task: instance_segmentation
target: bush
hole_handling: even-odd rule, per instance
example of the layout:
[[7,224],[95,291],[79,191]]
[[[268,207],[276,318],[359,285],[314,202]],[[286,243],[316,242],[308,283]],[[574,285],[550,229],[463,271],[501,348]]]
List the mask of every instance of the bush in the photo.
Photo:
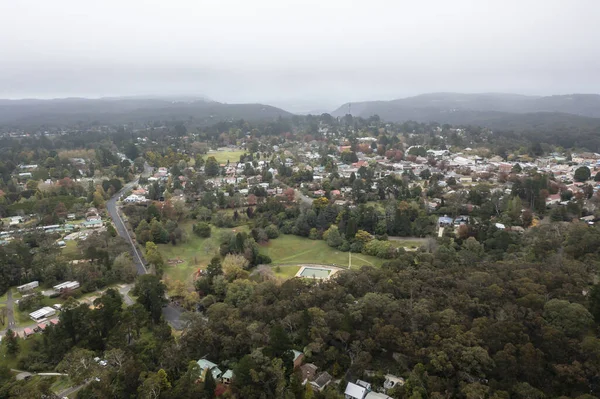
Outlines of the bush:
[[256,258],[256,263],[259,264],[268,264],[272,263],[272,259],[267,255],[262,254],[258,254]]
[[363,250],[362,248],[362,253],[369,255],[374,256],[385,259],[389,259],[393,257],[395,250],[391,242],[378,240],[377,239],[371,241],[364,245]]
[[364,245],[361,241],[354,241],[350,246],[350,251],[354,253],[358,253],[361,252]]
[[199,222],[193,226],[193,231],[196,235],[200,237],[207,238],[211,236],[211,229],[209,224],[205,222]]
[[340,245],[338,249],[343,252],[346,252],[350,250],[350,244],[347,240],[343,240],[342,244]]
[[281,232],[284,234],[291,234],[294,227],[294,221],[292,220],[286,220],[283,224],[281,228]]
[[265,231],[269,239],[274,239],[278,238],[280,233],[278,228],[273,223],[265,228]]
[[314,240],[318,240],[319,238],[319,233],[317,229],[312,227],[309,233],[309,239]]

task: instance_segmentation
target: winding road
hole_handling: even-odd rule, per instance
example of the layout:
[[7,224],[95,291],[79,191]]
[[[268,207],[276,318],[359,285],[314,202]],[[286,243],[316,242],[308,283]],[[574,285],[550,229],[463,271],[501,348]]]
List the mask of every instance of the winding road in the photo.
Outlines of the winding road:
[[[136,267],[138,275],[148,274],[148,272],[143,254],[138,248],[130,234],[119,212],[118,200],[124,193],[131,189],[138,183],[139,179],[127,184],[117,193],[106,202],[106,209],[114,224],[117,233],[127,241],[130,245],[132,258]],[[172,305],[167,305],[163,310],[163,317],[173,328],[178,330],[182,329],[182,324],[180,320],[181,314],[181,310]],[[146,163],[144,167],[145,169],[141,176],[147,177],[152,174],[152,168]]]

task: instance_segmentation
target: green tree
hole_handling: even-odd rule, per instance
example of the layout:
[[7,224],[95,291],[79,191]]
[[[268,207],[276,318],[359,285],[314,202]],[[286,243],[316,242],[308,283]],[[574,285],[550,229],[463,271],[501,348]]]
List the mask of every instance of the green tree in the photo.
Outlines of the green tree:
[[210,177],[214,177],[218,175],[219,173],[219,169],[220,167],[215,157],[211,156],[212,157],[208,157],[205,163],[204,168],[206,176]]
[[164,369],[160,369],[157,373],[152,372],[142,375],[142,382],[138,389],[139,397],[146,399],[156,399],[160,398],[163,393],[171,388],[171,385],[168,379],[167,373]]
[[337,248],[338,247],[343,243],[343,239],[340,234],[338,229],[337,226],[331,226],[324,234],[324,239],[326,235],[326,240],[327,244],[331,247]]
[[582,166],[582,167],[577,168],[574,173],[574,179],[579,182],[584,182],[590,179],[591,175],[590,169],[586,166]]
[[164,260],[156,244],[150,241],[146,243],[146,251],[145,256],[150,265],[152,265],[157,275],[161,276],[163,272],[164,264]]
[[211,399],[215,398],[215,392],[217,385],[215,380],[210,370],[207,370],[205,374],[204,383],[204,397],[207,399]]
[[166,291],[166,287],[162,281],[161,282],[158,276],[149,274],[139,276],[135,286],[132,292],[137,297],[137,302],[139,303],[149,312],[154,323],[158,323],[160,320],[162,312],[162,308],[166,303],[165,295]]
[[4,342],[5,340],[7,354],[11,355],[12,356],[16,355],[19,351],[19,339],[17,335],[13,330],[9,328],[5,333]]
[[580,304],[575,303],[571,303],[565,300],[552,299],[544,305],[544,317],[549,323],[565,333],[569,337],[578,337],[584,334],[592,326],[594,321],[593,317],[587,309]]
[[588,299],[589,303],[589,310],[595,320],[597,324],[600,324],[600,284],[595,284],[592,288],[589,293]]
[[100,367],[94,359],[95,356],[93,352],[87,349],[79,348],[75,348],[66,355],[58,365],[56,369],[69,375],[69,377],[74,383],[79,384],[83,383],[86,380],[97,375],[99,371]]
[[209,224],[205,222],[198,222],[200,223],[196,223],[193,227],[193,231],[196,235],[200,237],[207,238],[211,236],[211,228]]

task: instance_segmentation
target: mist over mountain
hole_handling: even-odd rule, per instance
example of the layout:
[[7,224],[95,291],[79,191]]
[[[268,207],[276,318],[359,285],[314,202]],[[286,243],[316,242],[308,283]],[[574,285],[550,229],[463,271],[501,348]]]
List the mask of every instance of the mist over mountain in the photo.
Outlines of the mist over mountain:
[[18,100],[0,100],[0,123],[5,125],[22,126],[55,125],[59,126],[77,123],[98,123],[102,124],[121,123],[144,123],[156,121],[175,120],[181,120],[190,121],[197,125],[207,125],[222,121],[243,119],[250,120],[275,119],[279,117],[291,116],[291,113],[269,105],[257,104],[225,104],[197,97],[165,96],[161,98],[146,98],[136,97],[89,99],[81,98],[72,98],[45,100],[30,99]]
[[384,120],[396,122],[411,120],[422,122],[434,122],[456,124],[475,124],[504,129],[515,122],[526,120],[537,120],[541,123],[554,123],[562,121],[576,121],[592,118],[600,118],[600,95],[592,94],[579,94],[544,96],[530,96],[515,94],[487,93],[473,94],[447,93],[433,93],[389,101],[371,101],[351,103],[347,103],[332,112],[332,116],[342,116],[350,113],[354,116],[367,118],[374,115],[378,115]]

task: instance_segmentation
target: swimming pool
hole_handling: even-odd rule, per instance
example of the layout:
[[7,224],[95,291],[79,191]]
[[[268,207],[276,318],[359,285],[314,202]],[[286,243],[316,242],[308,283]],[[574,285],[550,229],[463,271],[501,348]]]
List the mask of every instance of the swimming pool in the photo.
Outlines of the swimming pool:
[[329,277],[332,272],[332,270],[323,268],[315,267],[306,267],[306,266],[301,269],[297,275],[297,276],[301,277],[310,278],[325,279]]

